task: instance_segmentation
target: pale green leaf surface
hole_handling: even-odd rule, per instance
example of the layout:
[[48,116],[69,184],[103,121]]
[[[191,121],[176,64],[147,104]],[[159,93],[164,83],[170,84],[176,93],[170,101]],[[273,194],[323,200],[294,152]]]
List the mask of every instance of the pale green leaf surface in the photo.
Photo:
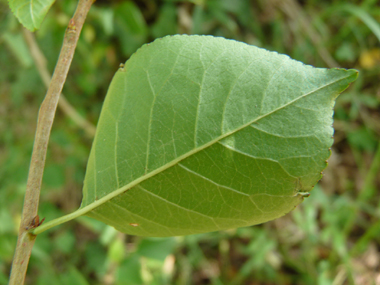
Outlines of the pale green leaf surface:
[[207,36],[173,36],[159,39],[139,49],[116,74],[110,86],[101,114],[87,169],[80,212],[106,223],[125,233],[146,236],[175,236],[220,230],[257,224],[279,217],[290,211],[303,200],[303,194],[311,190],[321,177],[321,172],[325,167],[333,140],[332,116],[335,99],[358,76],[355,70],[313,68],[282,55],[232,40]]
[[8,0],[9,5],[13,13],[17,18],[22,25],[31,31],[34,31],[39,28],[48,11],[52,5],[56,0]]

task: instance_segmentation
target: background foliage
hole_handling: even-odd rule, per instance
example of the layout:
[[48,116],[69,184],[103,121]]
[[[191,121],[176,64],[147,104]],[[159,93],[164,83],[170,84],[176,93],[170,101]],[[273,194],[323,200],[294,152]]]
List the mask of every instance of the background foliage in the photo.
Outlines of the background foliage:
[[[296,59],[320,67],[338,66],[360,69],[360,76],[353,86],[338,98],[335,111],[335,143],[325,176],[307,200],[293,212],[280,219],[258,226],[213,233],[173,238],[139,238],[118,233],[113,228],[88,218],[81,218],[48,231],[38,237],[31,258],[26,284],[380,284],[380,182],[379,178],[380,156],[379,144],[380,132],[380,8],[377,0],[358,1],[232,0],[154,1],[98,1],[91,9],[80,40],[64,91],[69,102],[92,123],[96,124],[107,88],[115,71],[141,44],[169,34],[184,33],[223,36],[287,54]],[[6,0],[0,0],[0,257],[0,284],[6,284],[15,245],[38,110],[46,90],[43,85],[19,24],[8,8]],[[58,110],[51,137],[41,199],[40,216],[49,220],[75,210],[80,205],[82,181],[92,139],[69,118]],[[52,73],[61,45],[64,31],[76,5],[76,0],[56,1],[35,37],[47,60],[48,68]]]

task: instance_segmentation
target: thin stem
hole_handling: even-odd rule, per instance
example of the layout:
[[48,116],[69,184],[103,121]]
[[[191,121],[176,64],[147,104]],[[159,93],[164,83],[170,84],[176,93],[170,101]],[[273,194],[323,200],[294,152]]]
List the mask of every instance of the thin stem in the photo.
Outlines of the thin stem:
[[45,98],[41,105],[38,116],[37,127],[28,178],[21,221],[19,230],[19,234],[12,266],[9,284],[14,285],[24,284],[25,277],[32,248],[37,237],[26,230],[37,225],[35,223],[38,210],[39,199],[47,148],[51,129],[60,94],[67,76],[74,54],[78,39],[88,12],[94,0],[79,0],[78,5],[73,17],[70,21],[64,37],[63,44],[57,64]]
[[[38,45],[33,34],[29,30],[25,29],[23,31],[24,37],[28,45],[30,50],[36,66],[42,80],[46,87],[48,88],[51,80],[51,76],[47,68],[47,61],[41,50]],[[89,122],[78,113],[74,107],[70,104],[66,98],[63,93],[61,93],[58,104],[58,106],[64,114],[70,118],[75,124],[84,130],[89,137],[93,138],[95,135],[95,126]]]
[[51,228],[67,222],[72,220],[85,214],[88,212],[88,207],[84,207],[86,208],[83,208],[68,214],[55,219],[47,222],[38,227],[30,231],[34,236],[35,236]]

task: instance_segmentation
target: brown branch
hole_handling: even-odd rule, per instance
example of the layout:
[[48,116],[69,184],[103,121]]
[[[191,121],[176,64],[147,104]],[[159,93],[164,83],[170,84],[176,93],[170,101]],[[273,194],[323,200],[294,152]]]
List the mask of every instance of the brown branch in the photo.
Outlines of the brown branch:
[[[38,71],[43,82],[48,89],[51,80],[51,76],[47,68],[47,61],[41,50],[38,45],[32,32],[24,28],[23,31],[24,37],[28,45]],[[68,101],[62,92],[59,99],[58,105],[63,113],[67,116],[77,125],[84,130],[89,137],[93,138],[95,134],[96,129],[94,125],[89,122],[79,114],[76,110]]]
[[37,128],[35,138],[32,156],[30,164],[29,172],[19,233],[17,244],[13,261],[9,284],[14,285],[24,284],[26,272],[32,248],[37,237],[26,230],[39,225],[36,224],[41,184],[45,162],[48,143],[51,129],[60,94],[67,76],[74,54],[78,39],[88,12],[94,0],[79,0],[78,5],[73,17],[70,21],[65,34],[59,58],[45,98],[41,105],[38,116]]

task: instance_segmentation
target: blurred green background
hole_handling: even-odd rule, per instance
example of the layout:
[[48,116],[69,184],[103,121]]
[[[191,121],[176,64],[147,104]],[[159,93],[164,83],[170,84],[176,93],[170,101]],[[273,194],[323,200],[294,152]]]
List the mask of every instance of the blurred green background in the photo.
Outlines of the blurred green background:
[[[31,258],[26,284],[297,284],[380,284],[380,147],[380,4],[378,0],[356,1],[334,0],[261,0],[125,1],[97,1],[91,9],[82,33],[68,78],[63,91],[67,99],[79,114],[95,126],[109,84],[120,63],[125,62],[133,52],[143,44],[165,35],[181,33],[223,36],[289,55],[293,58],[318,67],[333,67],[356,68],[361,72],[358,80],[337,99],[335,111],[335,141],[324,177],[305,201],[296,210],[280,219],[257,226],[205,234],[171,238],[141,238],[118,233],[112,228],[92,219],[84,217],[52,229],[38,236]],[[8,8],[6,0],[0,0],[0,282],[6,285],[15,246],[39,106],[46,91],[33,55],[37,48],[30,46],[35,40],[46,60],[47,69],[52,72],[56,63],[66,26],[78,2],[74,0],[58,0],[49,12],[40,29],[31,38],[23,29]],[[81,198],[81,188],[92,139],[90,126],[83,129],[70,115],[58,108],[50,141],[40,202],[39,216],[50,220],[79,208]],[[44,59],[40,57],[37,61],[44,67]]]

